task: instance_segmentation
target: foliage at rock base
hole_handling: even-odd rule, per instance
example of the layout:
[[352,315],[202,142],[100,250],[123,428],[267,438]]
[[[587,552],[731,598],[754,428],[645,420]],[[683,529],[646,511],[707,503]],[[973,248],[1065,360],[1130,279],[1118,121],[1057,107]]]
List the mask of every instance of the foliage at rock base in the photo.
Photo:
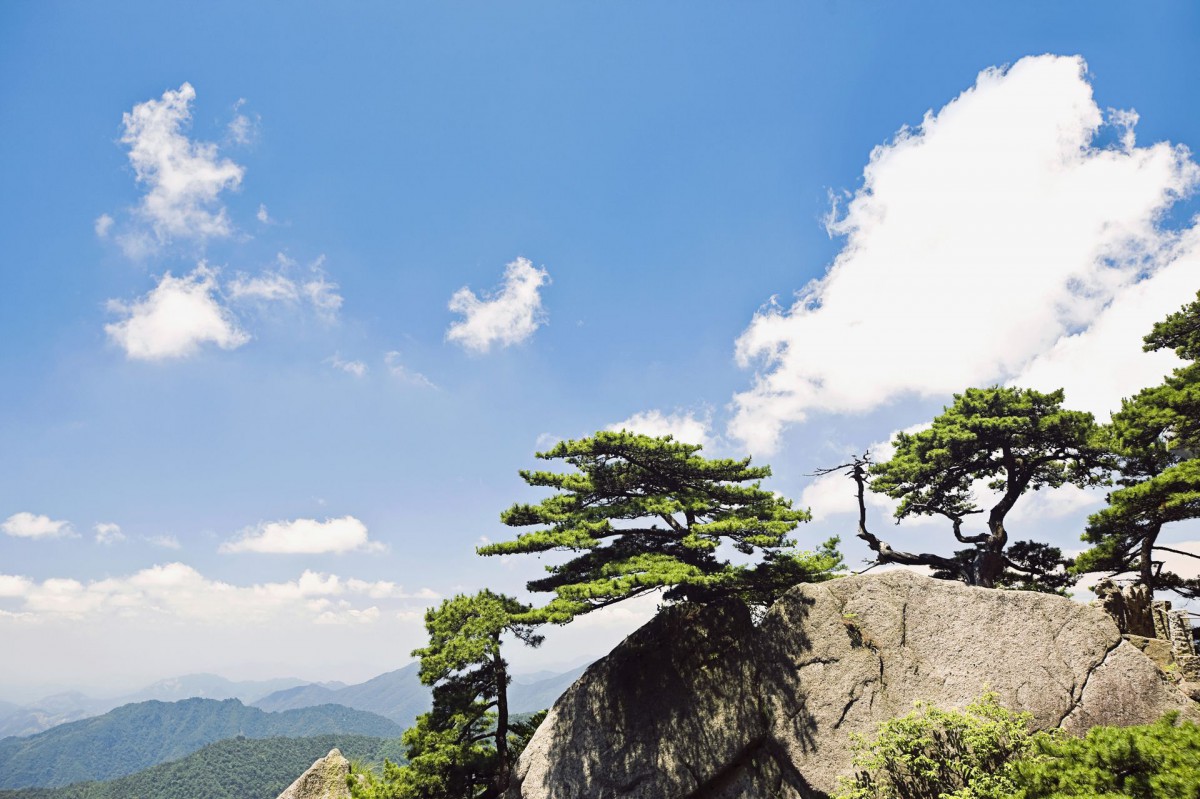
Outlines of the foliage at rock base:
[[1197,799],[1200,795],[1200,727],[1191,722],[1180,722],[1178,713],[1168,713],[1155,724],[1127,727],[1097,726],[1080,739],[1058,731],[1030,733],[1031,715],[1005,710],[994,693],[988,693],[961,711],[946,711],[920,703],[910,714],[882,723],[874,740],[856,735],[854,765],[860,770],[851,778],[843,778],[834,799],[1065,799],[1072,796],[1093,799]]

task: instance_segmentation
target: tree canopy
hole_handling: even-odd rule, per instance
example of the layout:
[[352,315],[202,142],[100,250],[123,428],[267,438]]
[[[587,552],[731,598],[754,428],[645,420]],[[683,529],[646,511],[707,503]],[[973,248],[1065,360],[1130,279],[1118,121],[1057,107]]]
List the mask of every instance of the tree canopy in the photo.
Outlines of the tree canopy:
[[[554,489],[555,493],[536,504],[516,504],[501,514],[502,523],[516,528],[535,527],[511,540],[480,547],[480,554],[491,555],[563,551],[579,553],[564,563],[548,566],[549,576],[529,582],[529,591],[555,593],[551,602],[523,618],[528,621],[566,623],[577,615],[665,587],[668,599],[702,600],[739,591],[751,601],[767,601],[797,581],[818,578],[841,564],[831,541],[815,554],[796,552],[788,534],[811,516],[760,485],[772,473],[767,466],[750,466],[750,459],[707,459],[697,455],[702,446],[622,431],[597,433],[581,440],[563,441],[536,457],[566,462],[573,472],[520,471],[522,478],[531,486]],[[734,566],[719,549],[724,543],[743,555],[762,555],[758,567]]]
[[[1046,393],[1028,389],[998,386],[966,389],[922,432],[896,434],[894,456],[886,462],[872,464],[868,455],[833,470],[846,469],[859,488],[859,536],[871,547],[880,561],[933,567],[940,576],[958,578],[969,584],[992,587],[1021,581],[1013,574],[1046,575],[1049,565],[1062,559],[1052,548],[1025,542],[1011,558],[1006,517],[1024,493],[1046,487],[1056,488],[1067,484],[1086,487],[1104,484],[1114,461],[1099,439],[1098,427],[1090,413],[1064,409],[1062,390]],[[897,521],[912,515],[939,515],[948,519],[955,540],[970,547],[951,556],[899,551],[867,530],[864,489],[868,487],[899,501],[895,514]],[[986,513],[986,531],[967,534],[962,531],[968,516]],[[990,508],[981,508],[974,495],[980,483],[996,496]],[[1044,585],[1034,580],[1028,587],[1060,588],[1056,583]]]
[[1075,571],[1134,571],[1142,583],[1153,590],[1171,589],[1188,596],[1200,596],[1200,580],[1187,580],[1163,569],[1163,561],[1155,556],[1156,551],[1184,552],[1157,545],[1164,524],[1200,517],[1200,293],[1197,300],[1156,324],[1144,340],[1145,351],[1171,349],[1186,362],[1157,386],[1146,388],[1131,398],[1125,399],[1107,427],[1109,446],[1120,458],[1119,488],[1108,495],[1108,506],[1090,517],[1084,539],[1094,546],[1079,557]]
[[[425,614],[430,644],[413,652],[420,660],[420,680],[433,688],[433,707],[403,734],[409,762],[405,765],[387,764],[382,779],[367,778],[355,788],[356,799],[481,799],[499,796],[507,786],[512,764],[520,750],[512,747],[507,692],[510,677],[501,650],[503,636],[507,634],[528,645],[537,646],[542,640],[531,625],[516,620],[531,609],[514,599],[485,589],[472,596],[458,595]],[[531,732],[525,724],[514,731],[524,741]]]

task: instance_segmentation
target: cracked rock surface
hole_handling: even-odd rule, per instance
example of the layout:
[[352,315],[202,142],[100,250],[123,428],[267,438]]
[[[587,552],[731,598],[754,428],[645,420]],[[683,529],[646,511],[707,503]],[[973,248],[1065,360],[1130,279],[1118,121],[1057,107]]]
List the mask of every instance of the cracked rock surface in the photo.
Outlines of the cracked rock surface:
[[558,701],[519,761],[508,799],[701,799],[822,797],[835,788],[838,775],[850,773],[850,733],[873,734],[879,722],[909,712],[917,699],[948,709],[963,707],[990,688],[1007,708],[1032,712],[1037,728],[1060,726],[1076,734],[1094,725],[1150,723],[1172,708],[1199,719],[1195,704],[1167,682],[1146,655],[1122,640],[1113,622],[1102,611],[1059,597],[1028,592],[980,589],[899,570],[795,587],[772,607],[758,629],[740,604],[671,608],[644,626],[586,672]]

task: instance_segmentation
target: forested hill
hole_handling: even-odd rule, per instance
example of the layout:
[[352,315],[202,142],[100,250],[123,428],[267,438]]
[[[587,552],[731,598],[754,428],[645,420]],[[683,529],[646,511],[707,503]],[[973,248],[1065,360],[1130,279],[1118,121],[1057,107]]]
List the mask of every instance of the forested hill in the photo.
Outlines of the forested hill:
[[0,788],[53,787],[88,780],[105,780],[132,774],[143,769],[188,755],[209,743],[241,735],[247,738],[307,737],[329,733],[353,734],[396,739],[403,730],[395,723],[375,714],[338,705],[325,705],[274,713],[246,706],[237,700],[190,699],[171,703],[151,701],[122,706],[103,715],[65,724],[26,738],[0,739]]
[[352,735],[323,735],[309,738],[230,739],[211,744],[181,759],[157,765],[128,776],[105,782],[84,782],[57,788],[29,788],[17,790],[0,790],[0,799],[273,799],[315,761],[337,746],[349,759],[379,764],[385,757],[394,761],[403,759],[400,741]]

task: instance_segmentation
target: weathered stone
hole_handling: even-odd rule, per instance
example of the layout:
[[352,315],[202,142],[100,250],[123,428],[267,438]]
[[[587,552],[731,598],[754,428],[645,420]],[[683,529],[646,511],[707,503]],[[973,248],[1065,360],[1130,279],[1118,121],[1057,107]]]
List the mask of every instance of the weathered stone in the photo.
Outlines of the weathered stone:
[[1173,708],[1199,719],[1194,703],[1167,682],[1147,656],[1122,639],[1114,623],[1101,611],[1054,595],[972,588],[899,570],[796,587],[772,607],[757,630],[741,605],[670,609],[646,625],[588,670],[555,706],[518,763],[510,799],[646,798],[727,799],[821,797],[836,787],[837,776],[851,771],[850,733],[873,734],[881,721],[910,711],[915,700],[958,709],[992,689],[1007,707],[1031,712],[1037,728],[1062,727],[1077,733],[1095,724],[1149,723]]
[[1171,604],[1169,601],[1156,601],[1152,603],[1152,612],[1154,623],[1154,637],[1164,640],[1170,640],[1169,615]]
[[1175,610],[1168,613],[1167,619],[1172,655],[1182,679],[1190,681],[1200,680],[1200,658],[1197,658],[1190,617],[1187,611],[1181,610]]
[[[767,724],[759,709],[754,647],[756,636],[748,610],[740,604],[724,606],[712,613],[688,606],[670,609],[626,639],[604,661],[616,667],[590,670],[559,699],[516,767],[516,778],[530,785],[552,785],[554,797],[615,796],[650,799],[687,795],[712,781],[726,764],[738,762],[755,741],[766,738]],[[571,731],[571,735],[542,735],[541,730]]]
[[347,782],[350,771],[350,763],[341,753],[339,749],[334,748],[326,756],[315,761],[312,766],[277,797],[277,799],[350,799],[351,795]]
[[1111,617],[1121,633],[1152,638],[1157,636],[1156,609],[1152,594],[1148,587],[1139,583],[1123,587],[1118,586],[1110,577],[1099,581],[1093,588],[1093,592],[1097,598],[1093,604],[1101,608]]
[[1149,657],[1159,669],[1165,673],[1175,668],[1170,642],[1160,639],[1134,635],[1128,635],[1124,638]]

